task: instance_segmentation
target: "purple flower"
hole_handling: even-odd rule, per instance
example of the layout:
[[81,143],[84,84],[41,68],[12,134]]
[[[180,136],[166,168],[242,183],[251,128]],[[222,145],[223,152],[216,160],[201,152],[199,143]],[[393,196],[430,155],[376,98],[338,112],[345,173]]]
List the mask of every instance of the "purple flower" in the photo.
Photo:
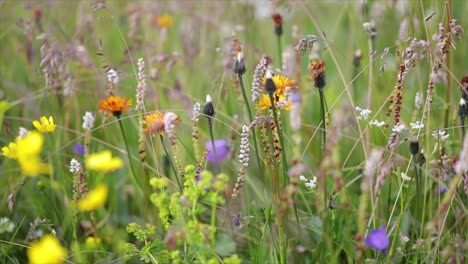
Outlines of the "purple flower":
[[215,155],[212,144],[211,140],[209,140],[205,141],[205,147],[208,151],[207,160],[211,162],[214,165],[218,165],[228,157],[230,151],[230,147],[227,140],[223,139],[217,139],[213,141],[216,149],[216,157]]
[[299,92],[293,92],[288,96],[290,96],[290,100],[294,103],[298,103],[301,102],[302,98],[301,100],[301,96]]
[[73,152],[80,155],[84,155],[85,153],[84,146],[78,143],[75,143],[73,146]]
[[383,251],[387,249],[390,243],[388,236],[386,235],[386,231],[385,226],[382,226],[381,228],[371,231],[369,235],[365,238],[365,243],[369,246],[373,248],[378,250]]
[[446,186],[442,186],[437,188],[434,190],[435,195],[436,194],[440,194],[445,193],[448,189],[448,187]]

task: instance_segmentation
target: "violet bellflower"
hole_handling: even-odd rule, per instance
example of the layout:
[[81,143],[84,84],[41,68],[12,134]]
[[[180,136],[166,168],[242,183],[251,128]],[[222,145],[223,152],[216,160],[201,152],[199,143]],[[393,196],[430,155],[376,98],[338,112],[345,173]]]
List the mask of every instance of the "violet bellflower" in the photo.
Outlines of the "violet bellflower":
[[216,166],[223,162],[228,156],[230,151],[230,147],[228,141],[224,139],[217,139],[213,141],[216,149],[216,155],[215,157],[215,152],[213,149],[212,142],[209,140],[205,141],[205,147],[208,151],[207,160],[211,162],[212,164]]
[[80,155],[84,155],[85,153],[85,151],[84,146],[79,143],[75,143],[73,146],[73,152]]
[[390,242],[388,237],[386,233],[386,229],[384,225],[381,228],[371,231],[369,235],[366,237],[364,242],[369,246],[380,251],[382,251],[386,250],[389,246]]

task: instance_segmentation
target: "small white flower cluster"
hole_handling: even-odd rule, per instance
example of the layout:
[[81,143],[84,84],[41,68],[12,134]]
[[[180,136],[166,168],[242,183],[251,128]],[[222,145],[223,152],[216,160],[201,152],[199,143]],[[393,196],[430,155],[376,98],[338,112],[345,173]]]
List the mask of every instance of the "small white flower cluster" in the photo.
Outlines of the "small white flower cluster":
[[242,129],[241,138],[240,148],[239,161],[242,165],[244,168],[248,167],[249,161],[249,151],[250,153],[249,144],[249,140],[248,142],[249,134],[249,126],[243,125]]
[[414,129],[415,130],[424,128],[424,124],[419,121],[417,121],[413,123],[410,123],[411,129]]
[[379,121],[376,119],[372,120],[370,123],[369,121],[369,125],[374,126],[381,127],[385,125],[385,122],[383,121]]
[[8,218],[7,217],[4,217],[0,218],[0,234],[5,233],[9,233],[13,232],[15,228],[15,224]]
[[74,174],[79,172],[81,169],[81,163],[75,159],[74,158],[70,161],[69,170],[70,172]]
[[439,130],[433,131],[432,135],[434,135],[432,136],[438,140],[443,141],[447,140],[448,136],[449,138],[449,134],[447,134],[445,130],[441,129]]
[[143,111],[144,109],[144,98],[145,92],[147,88],[146,78],[145,71],[145,63],[143,59],[144,58],[139,58],[137,63],[138,67],[138,81],[136,91],[136,110],[139,111]]
[[116,84],[120,83],[119,82],[119,79],[118,72],[115,70],[111,68],[107,71],[107,77],[109,82]]
[[197,122],[199,119],[201,106],[198,102],[194,104],[193,109],[192,116],[191,120],[194,122]]
[[86,130],[86,131],[90,131],[94,126],[95,117],[94,116],[92,113],[93,112],[86,112],[84,116],[83,117],[83,121],[82,128]]
[[363,109],[357,106],[356,105],[355,110],[359,113],[358,118],[360,120],[366,120],[370,117],[368,116],[373,112],[369,109]]
[[396,125],[392,128],[392,132],[399,133],[400,133],[407,128],[405,126],[404,124],[398,124]]
[[300,175],[299,178],[300,180],[304,182],[304,184],[307,188],[312,189],[316,188],[317,182],[317,177],[315,176],[311,179],[310,180],[305,177],[304,175]]
[[268,63],[268,59],[264,56],[259,62],[256,67],[254,73],[252,84],[252,100],[253,102],[257,101],[260,97],[262,93],[262,88],[263,78],[265,75]]
[[170,139],[171,138],[174,136],[175,121],[179,118],[178,117],[175,113],[171,112],[167,112],[164,116],[164,129]]

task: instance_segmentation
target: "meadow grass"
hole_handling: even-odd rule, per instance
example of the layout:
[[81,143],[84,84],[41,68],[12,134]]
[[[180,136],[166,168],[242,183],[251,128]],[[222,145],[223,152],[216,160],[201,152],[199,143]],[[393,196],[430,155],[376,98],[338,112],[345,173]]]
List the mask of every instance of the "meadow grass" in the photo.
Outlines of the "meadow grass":
[[0,169],[0,262],[5,263],[394,263],[465,263],[467,248],[468,137],[465,132],[468,109],[467,44],[463,29],[468,23],[468,2],[461,0],[433,1],[350,1],[189,1],[39,1],[0,1],[0,85],[0,146],[2,150]]

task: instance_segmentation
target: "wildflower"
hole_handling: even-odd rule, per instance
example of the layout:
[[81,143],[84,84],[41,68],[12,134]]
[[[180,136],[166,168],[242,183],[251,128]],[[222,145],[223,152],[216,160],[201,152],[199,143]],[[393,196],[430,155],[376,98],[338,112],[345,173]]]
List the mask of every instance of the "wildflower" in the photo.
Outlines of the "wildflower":
[[174,21],[173,17],[171,15],[167,14],[160,15],[162,16],[157,17],[156,21],[156,25],[161,28],[167,28],[173,25]]
[[119,82],[119,76],[117,71],[111,68],[107,70],[107,77],[109,82],[114,84],[118,84]]
[[121,96],[115,96],[111,95],[105,99],[99,101],[100,110],[98,111],[102,112],[106,112],[110,115],[113,115],[119,118],[123,111],[124,112],[128,111],[131,104],[131,99],[126,99],[125,97]]
[[371,231],[369,235],[365,238],[365,243],[369,246],[373,248],[378,250],[383,251],[387,249],[390,243],[388,236],[386,235],[386,231],[385,226],[382,226],[381,228]]
[[362,120],[366,120],[370,117],[368,116],[373,112],[369,109],[363,109],[357,106],[356,108],[355,106],[355,109],[358,113],[359,111],[358,119]]
[[92,211],[97,209],[103,206],[107,200],[108,192],[108,188],[106,185],[102,184],[100,185],[99,185],[88,193],[85,198],[79,201],[78,202],[77,206],[80,211]]
[[434,190],[435,195],[436,194],[440,194],[445,193],[448,189],[448,187],[444,185],[444,186],[439,187]]
[[87,248],[91,248],[90,249],[98,247],[100,244],[101,246],[101,239],[99,238],[93,237],[91,236],[87,238],[85,242]]
[[407,128],[405,126],[404,124],[398,124],[396,125],[392,128],[392,132],[400,133]]
[[81,163],[75,159],[73,159],[70,161],[69,170],[72,173],[76,173],[80,171],[81,169]]
[[246,69],[242,47],[239,47],[239,51],[237,53],[237,59],[234,66],[234,72],[238,75],[243,75],[246,71]]
[[317,177],[315,176],[311,179],[310,180],[305,177],[304,175],[300,175],[299,178],[300,180],[304,182],[304,184],[307,188],[312,189],[316,188],[317,182]]
[[407,173],[401,172],[401,177],[403,181],[410,181],[411,179],[411,177],[406,174]]
[[[259,109],[263,110],[268,109],[271,107],[271,102],[270,97],[266,94],[262,94],[258,103],[258,105]],[[288,100],[284,97],[286,96],[280,96],[275,99],[274,98],[276,107],[281,104],[285,110],[290,110],[291,105],[291,101]]]
[[275,33],[279,38],[282,35],[283,31],[282,27],[283,23],[283,19],[281,15],[282,14],[276,13],[272,15],[273,22],[274,22],[275,29]]
[[325,76],[325,63],[323,60],[319,59],[314,59],[316,60],[312,60],[308,67],[308,70],[316,88],[321,89],[326,85]]
[[86,157],[86,167],[89,169],[103,172],[105,173],[113,171],[119,169],[123,167],[123,160],[118,157],[112,157],[112,154],[110,150],[105,150],[98,153],[93,153]]
[[449,138],[449,134],[447,134],[445,130],[440,129],[440,130],[433,131],[432,135],[434,135],[432,136],[438,140],[443,141],[447,140],[448,136]]
[[172,135],[174,133],[174,129],[175,125],[179,123],[180,121],[179,117],[174,113],[172,112],[167,112],[164,116],[163,120],[164,124],[164,130],[168,135]]
[[417,129],[421,129],[424,128],[424,124],[419,121],[414,122],[416,123],[410,123],[411,128],[417,130]]
[[33,121],[33,124],[36,129],[40,132],[43,133],[54,132],[56,127],[56,126],[54,123],[53,117],[50,116],[48,120],[45,116],[44,116],[40,118],[40,122],[36,120]]
[[212,142],[209,140],[205,141],[205,148],[206,148],[208,152],[207,159],[209,161],[214,165],[218,165],[224,161],[229,155],[230,151],[230,147],[228,141],[224,139],[215,139],[214,142],[216,153],[214,151]]
[[49,264],[62,263],[64,259],[68,255],[66,249],[62,247],[58,239],[54,236],[50,235],[47,235],[42,237],[39,241],[32,244],[30,248],[28,248],[27,253],[30,264],[38,264],[40,263],[45,264]]
[[206,97],[206,102],[204,107],[203,114],[208,118],[213,117],[215,115],[215,111],[212,103],[212,99],[210,95],[208,94]]
[[40,156],[44,140],[43,135],[37,132],[32,132],[22,138],[17,140],[16,145],[16,157],[20,165],[21,170],[24,175],[29,176],[36,176],[42,173],[50,173],[51,171],[50,167],[46,163],[42,163]]
[[383,121],[379,121],[375,119],[373,121],[369,122],[369,125],[374,126],[381,127],[385,125],[385,122]]
[[164,119],[162,114],[158,111],[155,112],[147,115],[146,115],[144,119],[144,124],[145,122],[146,127],[144,130],[145,133],[148,133],[152,135],[156,133],[158,133],[163,136],[164,130]]
[[145,63],[143,59],[144,58],[139,58],[137,63],[138,65],[138,81],[136,91],[136,110],[139,111],[143,111],[144,109],[144,98],[145,92],[147,89],[146,77],[145,72]]
[[[287,90],[295,86],[296,85],[296,81],[289,78],[289,77],[282,75],[278,74],[272,75],[270,71],[268,69],[266,72],[266,78],[263,79],[262,83],[266,92],[268,93],[267,84],[269,77],[273,82],[274,86],[276,87],[275,94],[277,96],[284,96]],[[268,88],[271,89],[273,88]]]
[[21,138],[25,136],[30,133],[30,131],[23,127],[20,127],[19,129],[19,133],[18,138]]
[[75,143],[73,146],[73,152],[80,155],[84,155],[85,154],[85,150],[83,145],[79,143]]
[[0,234],[5,233],[9,233],[13,232],[15,228],[15,224],[8,218],[7,217],[4,217],[0,218]]
[[86,130],[86,131],[90,131],[94,126],[95,117],[94,116],[92,113],[93,112],[85,112],[85,114],[82,119],[83,119],[83,121],[82,128]]
[[261,94],[262,90],[264,76],[266,72],[268,63],[268,59],[265,55],[259,62],[256,67],[254,73],[252,84],[252,100],[253,102],[257,101]]
[[2,150],[2,155],[10,159],[15,159],[17,158],[16,149],[17,148],[17,144],[13,142],[10,142],[8,146],[2,147],[1,152]]

